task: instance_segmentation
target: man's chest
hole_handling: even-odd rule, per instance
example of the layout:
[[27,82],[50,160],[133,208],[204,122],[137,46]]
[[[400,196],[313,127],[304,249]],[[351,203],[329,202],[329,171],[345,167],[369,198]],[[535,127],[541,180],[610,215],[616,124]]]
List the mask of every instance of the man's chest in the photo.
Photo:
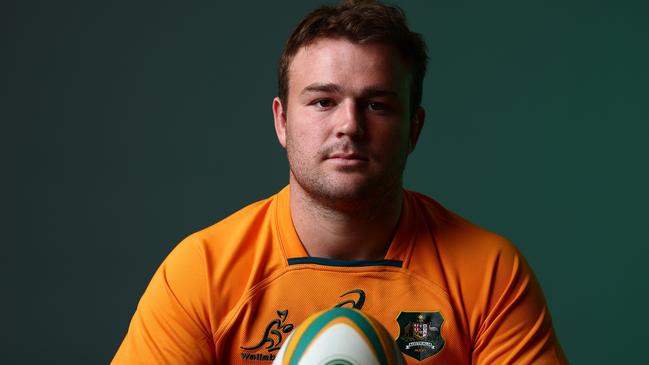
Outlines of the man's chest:
[[469,345],[462,331],[458,326],[459,322],[448,295],[442,288],[426,280],[396,268],[320,268],[310,265],[288,271],[272,279],[263,281],[246,292],[239,305],[230,312],[214,338],[217,359],[224,363],[270,363],[285,340],[299,324],[312,314],[332,307],[347,307],[357,309],[377,319],[388,331],[396,342],[409,364],[468,363],[469,355]]

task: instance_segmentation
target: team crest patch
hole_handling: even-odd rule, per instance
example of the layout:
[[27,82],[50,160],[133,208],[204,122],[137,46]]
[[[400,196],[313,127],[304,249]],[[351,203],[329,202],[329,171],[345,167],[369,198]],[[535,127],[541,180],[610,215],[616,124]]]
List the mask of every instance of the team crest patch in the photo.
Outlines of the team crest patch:
[[402,353],[420,361],[436,354],[441,351],[445,343],[441,333],[442,324],[444,320],[440,312],[401,312],[397,319],[400,329],[400,334],[396,342]]

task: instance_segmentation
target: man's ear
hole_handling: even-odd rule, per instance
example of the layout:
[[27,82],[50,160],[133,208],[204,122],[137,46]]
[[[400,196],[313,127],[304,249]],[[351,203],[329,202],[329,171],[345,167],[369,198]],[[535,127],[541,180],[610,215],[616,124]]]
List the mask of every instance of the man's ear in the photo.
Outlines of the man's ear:
[[272,105],[274,120],[274,124],[276,133],[278,140],[282,147],[286,148],[286,125],[287,121],[286,118],[286,114],[283,106],[279,97],[274,97]]
[[421,132],[423,128],[425,119],[425,111],[421,106],[418,107],[411,120],[409,142],[409,154],[414,150],[419,138]]

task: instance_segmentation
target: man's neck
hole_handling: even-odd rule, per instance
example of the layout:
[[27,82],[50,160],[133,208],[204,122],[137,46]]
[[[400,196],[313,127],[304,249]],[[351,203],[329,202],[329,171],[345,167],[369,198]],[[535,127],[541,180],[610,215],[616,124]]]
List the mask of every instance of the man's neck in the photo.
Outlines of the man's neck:
[[312,197],[297,184],[293,183],[291,187],[290,210],[295,229],[306,250],[310,256],[349,260],[364,260],[383,259],[388,250],[398,225],[402,207],[403,193],[400,187],[391,192],[364,204],[355,205],[353,209],[340,209],[323,203]]

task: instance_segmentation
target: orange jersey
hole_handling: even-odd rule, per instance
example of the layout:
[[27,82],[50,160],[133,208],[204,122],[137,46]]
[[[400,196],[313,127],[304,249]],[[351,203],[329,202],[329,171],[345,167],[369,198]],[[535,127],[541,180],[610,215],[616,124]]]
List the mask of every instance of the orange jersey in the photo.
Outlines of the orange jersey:
[[531,270],[518,251],[505,239],[478,227],[450,212],[433,200],[415,192],[405,191],[403,209],[398,229],[384,260],[348,261],[309,257],[294,230],[289,207],[290,189],[287,187],[271,198],[252,204],[218,223],[188,237],[175,248],[158,269],[140,301],[125,338],[113,360],[112,364],[269,364],[293,329],[312,313],[337,306],[354,307],[374,317],[385,326],[410,364],[567,364],[553,330],[550,316],[541,290]]

